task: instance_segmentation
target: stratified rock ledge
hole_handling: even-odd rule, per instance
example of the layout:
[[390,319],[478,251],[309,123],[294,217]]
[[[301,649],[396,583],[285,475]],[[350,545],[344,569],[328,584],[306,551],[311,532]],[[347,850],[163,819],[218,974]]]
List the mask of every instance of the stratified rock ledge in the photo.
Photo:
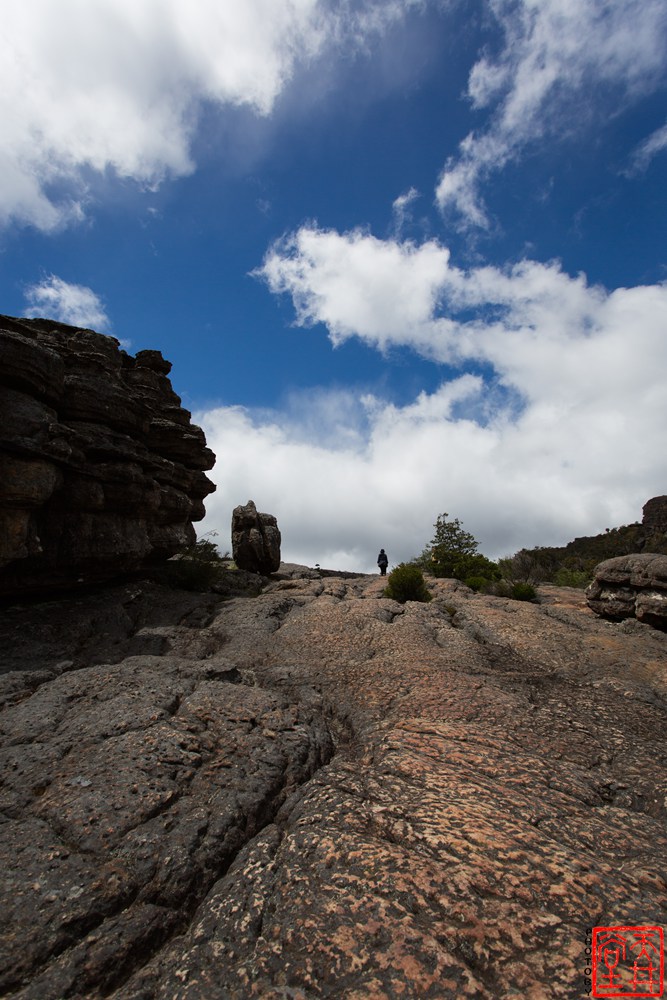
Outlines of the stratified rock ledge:
[[613,621],[635,618],[642,623],[667,631],[667,556],[660,554],[642,553],[622,556],[606,560],[595,567],[594,578],[586,593],[589,606],[596,614]]
[[215,461],[200,428],[194,426],[167,378],[171,366],[158,351],[147,350],[130,357],[115,338],[47,320],[20,320],[0,315],[0,594],[28,593],[105,580],[174,554],[196,539],[192,523],[204,517],[203,499],[216,488],[204,473]]

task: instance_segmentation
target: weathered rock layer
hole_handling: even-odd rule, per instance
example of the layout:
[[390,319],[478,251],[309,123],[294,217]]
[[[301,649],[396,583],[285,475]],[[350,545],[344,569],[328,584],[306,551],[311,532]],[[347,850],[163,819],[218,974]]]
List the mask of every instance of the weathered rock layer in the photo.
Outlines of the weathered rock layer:
[[279,569],[281,560],[281,536],[275,516],[257,511],[255,503],[251,499],[244,505],[240,505],[233,509],[231,533],[233,557],[240,569],[265,575],[273,573]]
[[19,999],[242,1000],[249,998],[388,998],[570,1000],[585,993],[585,928],[594,925],[664,925],[667,921],[667,636],[635,621],[613,624],[594,617],[580,592],[545,587],[541,606],[476,595],[452,581],[431,581],[432,603],[400,605],[383,597],[379,578],[319,579],[311,573],[270,583],[259,597],[227,599],[165,591],[155,584],[128,585],[95,597],[6,610],[0,636],[4,659],[2,734],[3,954],[0,992]]
[[667,533],[667,496],[661,496],[652,498],[644,505],[642,523],[649,530]]
[[634,618],[641,622],[667,631],[667,556],[661,554],[639,553],[605,560],[596,567],[594,578],[586,593],[589,606],[598,614],[611,620],[620,620]]
[[152,560],[166,558],[194,540],[192,522],[204,517],[203,498],[216,488],[203,473],[214,464],[214,455],[206,446],[203,432],[191,422],[167,376],[171,366],[158,351],[142,351],[131,358],[115,338],[45,320],[20,320],[0,316],[0,594],[24,592],[109,578]]

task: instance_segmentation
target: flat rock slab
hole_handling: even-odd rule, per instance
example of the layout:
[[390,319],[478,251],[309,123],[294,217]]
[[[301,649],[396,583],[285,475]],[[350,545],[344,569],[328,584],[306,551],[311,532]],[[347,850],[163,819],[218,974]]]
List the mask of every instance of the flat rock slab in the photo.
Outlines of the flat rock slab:
[[[22,642],[23,670],[8,652],[10,671],[0,678],[2,753],[3,995],[34,1000],[111,997],[116,1000],[284,998],[557,998],[584,996],[585,928],[596,925],[665,925],[667,921],[667,636],[637,622],[611,624],[594,617],[580,591],[544,587],[541,606],[473,594],[453,581],[431,581],[432,603],[400,605],[383,597],[380,579],[291,574],[254,597],[221,601],[213,595],[177,594],[150,584],[107,592],[106,632],[86,629],[86,614],[99,621],[100,596],[77,602],[74,650],[64,662],[60,635],[50,658],[48,616],[39,606],[4,611]],[[30,614],[43,628],[26,628]]]

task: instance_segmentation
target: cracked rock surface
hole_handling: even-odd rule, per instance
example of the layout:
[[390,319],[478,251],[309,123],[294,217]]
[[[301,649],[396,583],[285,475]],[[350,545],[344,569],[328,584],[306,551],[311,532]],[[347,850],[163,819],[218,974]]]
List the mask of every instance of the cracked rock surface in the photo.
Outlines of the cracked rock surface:
[[585,928],[596,925],[667,924],[667,636],[635,621],[615,625],[594,617],[581,592],[545,586],[540,606],[477,595],[453,581],[429,581],[433,602],[401,605],[383,597],[380,578],[324,575],[292,567],[253,598],[182,593],[139,582],[71,600],[5,607],[0,615],[1,857],[3,873],[1,995],[29,1000],[111,997],[118,1000],[206,1000],[346,998],[570,998],[584,994]]

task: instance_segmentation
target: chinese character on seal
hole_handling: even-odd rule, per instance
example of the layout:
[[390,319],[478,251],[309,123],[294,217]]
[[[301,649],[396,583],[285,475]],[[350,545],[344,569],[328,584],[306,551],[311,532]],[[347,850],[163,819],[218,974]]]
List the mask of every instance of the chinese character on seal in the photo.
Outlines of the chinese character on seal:
[[618,926],[614,927],[597,927],[593,928],[592,957],[592,995],[597,998],[612,997],[662,997],[664,981],[664,929],[654,926]]

